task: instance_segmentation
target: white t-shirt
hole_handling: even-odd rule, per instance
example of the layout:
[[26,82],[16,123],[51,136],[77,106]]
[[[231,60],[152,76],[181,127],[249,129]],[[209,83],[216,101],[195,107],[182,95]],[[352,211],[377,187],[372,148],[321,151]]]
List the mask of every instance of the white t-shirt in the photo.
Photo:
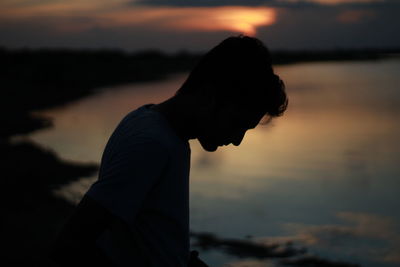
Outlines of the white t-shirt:
[[152,109],[150,103],[131,112],[122,120],[113,133],[108,142],[104,151],[101,163],[98,181],[93,184],[87,193],[92,198],[125,223],[113,226],[97,239],[97,244],[116,266],[125,266],[186,267],[189,255],[189,186],[190,152],[189,143],[178,137],[162,114]]

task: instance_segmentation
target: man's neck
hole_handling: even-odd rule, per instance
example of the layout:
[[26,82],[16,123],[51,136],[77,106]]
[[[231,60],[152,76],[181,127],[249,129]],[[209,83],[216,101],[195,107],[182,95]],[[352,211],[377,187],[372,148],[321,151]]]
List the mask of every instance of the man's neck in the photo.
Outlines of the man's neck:
[[167,120],[172,128],[175,132],[181,139],[186,141],[196,138],[196,128],[194,123],[195,121],[195,117],[192,111],[190,104],[177,97],[173,97],[159,104],[154,105],[152,108],[163,115]]

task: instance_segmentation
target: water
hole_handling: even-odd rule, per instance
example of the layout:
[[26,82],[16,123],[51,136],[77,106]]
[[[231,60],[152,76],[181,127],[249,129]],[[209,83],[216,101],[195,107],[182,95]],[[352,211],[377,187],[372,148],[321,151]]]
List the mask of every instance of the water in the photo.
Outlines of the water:
[[[257,242],[281,242],[292,241],[297,245],[306,246],[311,253],[325,258],[359,263],[363,266],[400,266],[400,216],[398,207],[400,203],[400,143],[399,139],[400,89],[400,60],[393,59],[382,61],[360,62],[312,63],[276,67],[276,71],[285,81],[290,101],[289,108],[283,117],[273,120],[271,124],[249,131],[240,147],[225,147],[214,153],[204,152],[196,142],[191,140],[192,154],[191,185],[191,229],[197,232],[212,232],[222,237],[243,238],[250,235]],[[122,86],[100,90],[97,94],[62,107],[42,112],[54,119],[55,127],[30,135],[33,140],[56,151],[62,158],[82,162],[99,162],[106,141],[120,119],[128,112],[146,103],[157,103],[172,95],[185,78],[187,74],[179,74],[165,81]],[[221,266],[228,263],[232,266],[276,266],[273,261],[265,262],[248,259],[237,259],[217,251],[209,251],[201,254],[211,266]],[[73,201],[77,201],[96,177],[84,177],[80,181],[66,186],[57,193]]]

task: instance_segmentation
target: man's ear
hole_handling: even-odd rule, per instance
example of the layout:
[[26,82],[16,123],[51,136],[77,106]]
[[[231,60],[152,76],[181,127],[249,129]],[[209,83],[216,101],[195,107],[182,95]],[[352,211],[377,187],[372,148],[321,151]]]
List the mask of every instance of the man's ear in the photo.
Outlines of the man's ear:
[[198,90],[196,96],[196,100],[195,98],[198,114],[199,116],[204,118],[205,117],[209,117],[213,115],[217,109],[217,102],[215,93],[211,85],[202,85],[203,88],[199,88],[202,90]]

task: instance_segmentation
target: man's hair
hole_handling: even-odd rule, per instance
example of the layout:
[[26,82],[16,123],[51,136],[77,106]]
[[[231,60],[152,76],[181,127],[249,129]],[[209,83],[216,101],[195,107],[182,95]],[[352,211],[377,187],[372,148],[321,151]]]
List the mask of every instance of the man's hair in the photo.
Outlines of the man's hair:
[[217,100],[218,106],[230,102],[241,105],[245,108],[258,110],[271,117],[275,117],[283,114],[287,107],[288,101],[285,91],[284,83],[273,71],[270,54],[266,46],[258,39],[251,37],[241,35],[236,37],[230,37],[226,39],[203,56],[199,62],[189,75],[182,87],[177,91],[177,95],[190,94],[200,90],[211,90]]

